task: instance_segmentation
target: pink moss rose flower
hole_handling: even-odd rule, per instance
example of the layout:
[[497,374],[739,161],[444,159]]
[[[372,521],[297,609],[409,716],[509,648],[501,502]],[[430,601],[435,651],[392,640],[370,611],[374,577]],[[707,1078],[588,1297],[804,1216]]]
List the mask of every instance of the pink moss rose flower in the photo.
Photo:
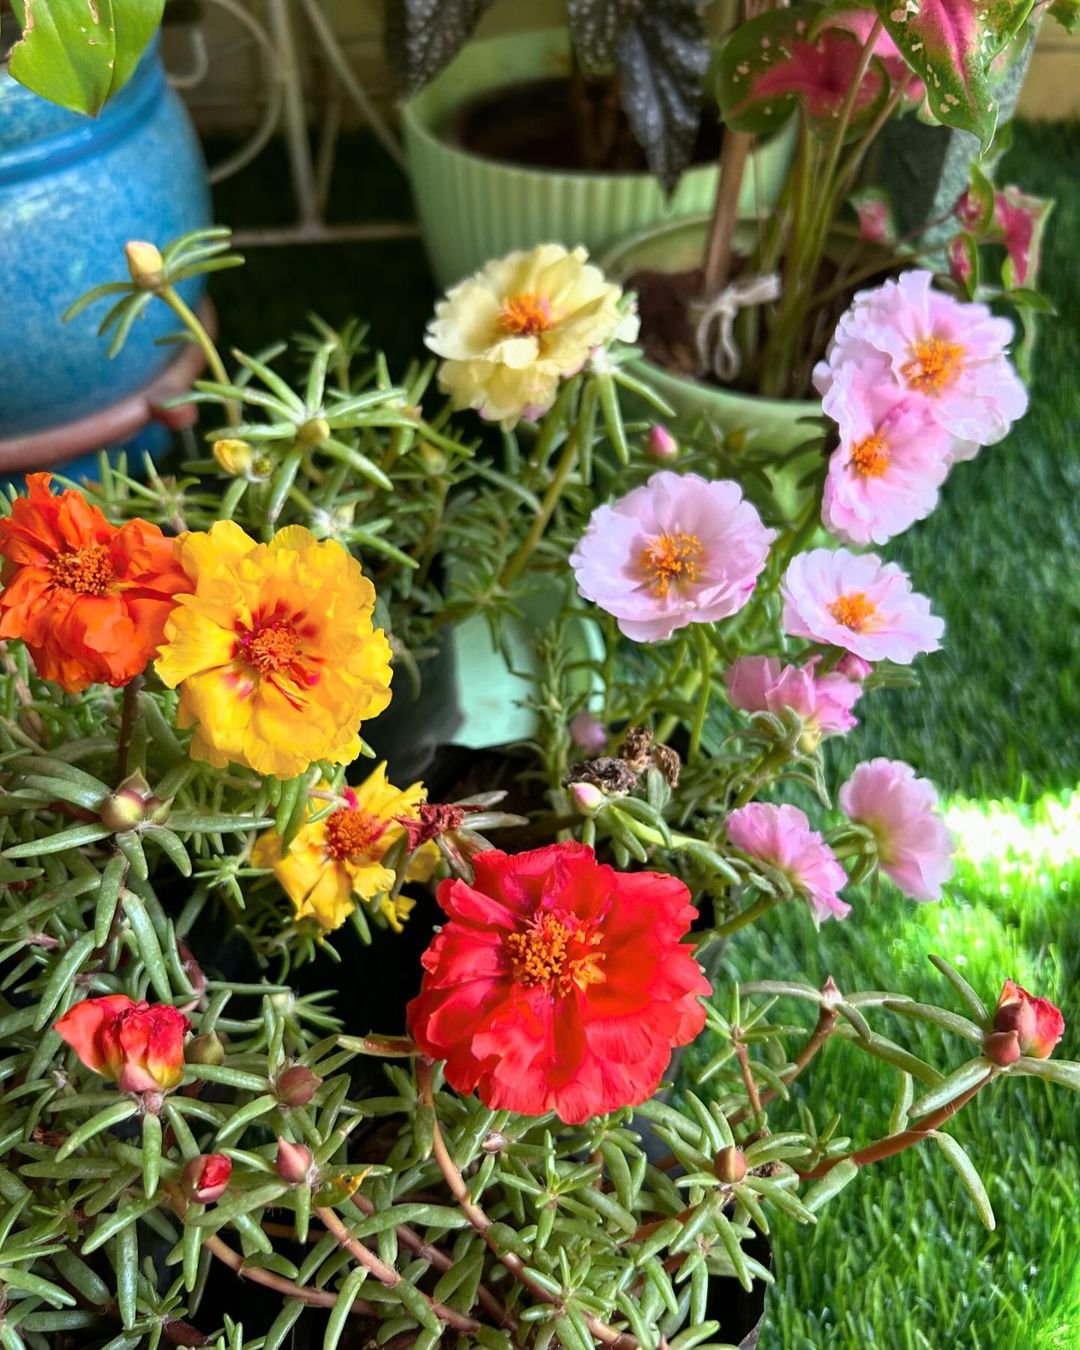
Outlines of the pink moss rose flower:
[[846,732],[858,723],[850,711],[861,695],[861,685],[843,674],[834,672],[817,677],[815,668],[821,658],[814,657],[803,666],[784,665],[776,658],[761,656],[744,656],[734,661],[725,674],[725,683],[733,706],[747,712],[764,711],[779,713],[787,708],[799,715],[804,725],[802,740],[806,749],[814,749],[824,734]]
[[586,710],[581,710],[569,722],[569,730],[572,742],[577,746],[592,754],[599,754],[605,747],[607,740],[607,732],[603,723]]
[[728,841],[747,854],[781,871],[790,881],[794,889],[806,897],[817,923],[830,918],[843,919],[851,908],[837,894],[847,882],[847,874],[819,833],[811,828],[807,816],[795,806],[752,803],[732,811],[727,820]]
[[660,471],[611,506],[598,506],[570,559],[580,593],[617,619],[620,632],[636,641],[662,640],[688,624],[713,622],[731,616],[745,605],[764,566],[775,532],[764,526],[755,508],[744,499],[741,488],[732,481],[709,481],[697,475]]
[[907,574],[896,563],[884,563],[874,554],[856,555],[846,550],[821,548],[797,555],[788,566],[781,588],[784,599],[783,624],[785,632],[842,648],[868,661],[888,660],[909,665],[917,655],[938,649],[945,623],[931,613],[928,598],[912,590]]
[[874,289],[856,293],[853,303],[839,321],[827,358],[816,367],[813,381],[821,394],[827,393],[838,370],[847,363],[861,364],[880,354],[888,359],[897,386],[919,398],[937,423],[954,438],[952,459],[970,459],[980,447],[1000,441],[1027,407],[1027,392],[1005,353],[1014,331],[1010,321],[994,316],[985,304],[960,301],[931,287],[932,273],[916,268]]
[[948,474],[952,436],[934,421],[923,400],[897,387],[884,357],[857,363],[849,362],[836,371],[823,400],[823,412],[838,424],[840,444],[831,456],[822,501],[822,520],[827,529],[843,541],[859,545],[885,542],[927,516],[937,504],[938,490]]
[[901,761],[878,758],[859,764],[838,795],[841,808],[850,819],[869,828],[876,838],[880,867],[908,897],[918,901],[939,901],[942,885],[952,877],[955,842],[938,809],[938,794],[930,780],[917,778],[912,767]]

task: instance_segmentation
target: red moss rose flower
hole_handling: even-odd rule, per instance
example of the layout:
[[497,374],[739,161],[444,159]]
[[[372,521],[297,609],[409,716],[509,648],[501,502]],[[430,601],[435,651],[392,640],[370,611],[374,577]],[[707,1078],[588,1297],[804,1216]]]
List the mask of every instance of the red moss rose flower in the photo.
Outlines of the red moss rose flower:
[[450,918],[421,959],[425,972],[420,994],[408,1007],[409,1029],[425,1055],[446,1060],[446,1079],[460,1093],[476,1091],[487,1106],[533,1115],[554,1111],[568,1125],[647,1100],[658,1087],[674,1046],[686,1044],[703,1028],[705,1013],[698,996],[712,992],[690,949],[680,944],[696,914],[685,885],[674,877],[650,872],[622,873],[597,862],[590,847],[567,842],[513,855],[490,849],[474,856],[475,884],[450,879],[441,883],[437,899]]
[[1011,980],[1006,980],[994,1014],[992,1032],[1001,1044],[1001,1037],[1014,1033],[1020,1054],[1034,1058],[1047,1059],[1064,1034],[1065,1024],[1061,1011],[1049,1000],[1033,996]]
[[177,1087],[182,1079],[184,1064],[184,1036],[192,1027],[187,1018],[172,1006],[135,1002],[125,995],[111,995],[86,1000],[75,1005],[55,1023],[55,1029],[88,1068],[116,1082],[122,1091],[137,1093],[165,1092]]
[[174,542],[155,525],[136,518],[116,528],[78,492],[70,489],[54,497],[49,473],[28,475],[28,497],[15,499],[9,518],[0,521],[3,592],[0,596],[0,638],[20,638],[26,644],[39,675],[76,694],[96,682],[122,687],[144,671],[162,642],[164,626],[179,593],[191,591],[191,583],[174,556]]
[[182,1174],[183,1189],[188,1198],[201,1204],[210,1204],[219,1200],[227,1188],[232,1173],[232,1162],[227,1156],[220,1154],[199,1154],[188,1162]]

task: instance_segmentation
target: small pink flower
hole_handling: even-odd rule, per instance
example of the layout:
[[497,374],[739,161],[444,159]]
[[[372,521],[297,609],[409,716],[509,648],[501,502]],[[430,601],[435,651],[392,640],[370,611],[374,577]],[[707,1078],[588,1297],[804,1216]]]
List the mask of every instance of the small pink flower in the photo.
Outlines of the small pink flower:
[[897,386],[919,398],[937,423],[954,437],[953,459],[971,458],[981,446],[999,442],[1027,408],[1027,393],[1005,353],[1014,331],[1010,321],[994,316],[984,304],[960,301],[932,288],[932,273],[913,269],[875,289],[859,292],[838,324],[826,361],[815,367],[814,380],[819,392],[826,393],[837,371],[848,362],[862,363],[878,354],[887,357]]
[[785,632],[842,648],[867,661],[889,660],[901,664],[910,664],[917,654],[937,650],[944,630],[944,621],[930,613],[930,601],[912,589],[907,575],[896,563],[884,563],[875,554],[855,555],[845,549],[816,549],[794,557],[781,584],[784,598],[783,621]]
[[585,710],[581,710],[570,720],[569,727],[571,739],[575,745],[591,754],[599,754],[604,748],[607,741],[607,733],[603,723]]
[[883,358],[846,363],[837,370],[823,399],[823,411],[837,423],[841,443],[831,456],[823,495],[822,520],[829,531],[845,542],[862,545],[872,542],[881,544],[926,516],[936,507],[939,487],[948,474],[952,437],[931,418],[923,400],[897,387]]
[[745,605],[764,566],[775,532],[764,526],[755,508],[745,500],[739,485],[729,481],[709,481],[697,475],[660,471],[614,504],[597,507],[570,559],[580,593],[617,619],[620,632],[637,641],[660,641],[690,623],[710,623],[731,616]]
[[727,819],[727,833],[729,842],[750,856],[769,864],[786,875],[794,888],[806,897],[817,922],[832,918],[842,919],[850,912],[850,906],[840,899],[838,893],[847,882],[847,874],[819,833],[810,828],[807,816],[795,806],[751,803],[732,812]]
[[938,792],[929,780],[916,778],[912,766],[900,761],[877,758],[859,764],[839,794],[840,806],[850,819],[868,827],[876,838],[880,867],[908,897],[918,901],[940,900],[942,885],[952,877],[955,841],[938,811]]
[[803,666],[782,665],[778,659],[762,656],[745,656],[736,660],[726,671],[725,680],[732,706],[748,712],[765,711],[780,713],[786,708],[798,714],[804,724],[804,739],[809,750],[815,747],[824,734],[846,732],[858,723],[850,711],[862,693],[860,685],[839,672],[816,677],[815,668],[821,658],[814,657]]
[[651,458],[660,461],[669,461],[675,459],[678,454],[678,442],[668,429],[663,424],[654,424],[650,428],[646,438],[646,451]]

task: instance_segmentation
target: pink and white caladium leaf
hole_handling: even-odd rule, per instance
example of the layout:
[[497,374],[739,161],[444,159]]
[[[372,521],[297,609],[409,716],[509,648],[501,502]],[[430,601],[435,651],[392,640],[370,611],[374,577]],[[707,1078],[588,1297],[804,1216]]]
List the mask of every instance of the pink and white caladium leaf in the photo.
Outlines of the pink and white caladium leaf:
[[[721,53],[717,95],[726,126],[760,135],[778,129],[799,106],[811,127],[822,134],[831,134],[859,68],[864,44],[847,29],[822,26],[822,10],[817,5],[803,5],[767,12],[737,27]],[[883,62],[874,56],[860,83],[852,111],[850,131],[857,132],[878,112],[891,87]]]
[[986,150],[993,139],[997,118],[997,106],[993,90],[992,65],[1025,24],[1035,0],[874,0],[874,5],[894,43],[912,70],[925,82],[930,112],[944,125],[974,133]]
[[877,188],[865,188],[851,195],[848,200],[857,217],[860,242],[889,247],[897,242],[898,232],[891,202],[887,193]]
[[1044,229],[1054,205],[1054,201],[1022,193],[1017,186],[1008,186],[995,193],[992,230],[1004,245],[1007,253],[1002,272],[1004,285],[1010,290],[1018,288],[1029,289],[1037,288]]

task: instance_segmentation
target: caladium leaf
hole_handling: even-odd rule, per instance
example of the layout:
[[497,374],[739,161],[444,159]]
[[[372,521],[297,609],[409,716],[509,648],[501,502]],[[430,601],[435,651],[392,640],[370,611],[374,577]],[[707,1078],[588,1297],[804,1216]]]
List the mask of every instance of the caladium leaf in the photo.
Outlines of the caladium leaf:
[[622,105],[635,136],[643,149],[651,171],[670,192],[689,163],[700,122],[703,87],[711,53],[698,0],[573,0],[568,0],[571,39],[578,59],[585,70],[603,72],[618,69]]
[[[824,134],[830,134],[861,62],[864,43],[846,28],[813,26],[821,11],[817,7],[806,5],[766,12],[736,29],[720,56],[718,97],[726,124],[736,129],[760,134],[777,130],[800,103],[811,126]],[[885,64],[876,56],[871,59],[856,96],[851,119],[851,131],[856,131],[877,113],[891,88]]]
[[387,0],[385,16],[385,47],[389,60],[410,95],[418,92],[455,57],[471,36],[480,18],[493,0]]
[[993,139],[997,116],[991,72],[992,63],[1020,31],[1033,7],[1033,0],[905,0],[873,0],[886,29],[909,65],[925,82],[929,109],[942,124],[975,133],[986,150]]
[[10,53],[8,67],[13,78],[45,99],[77,112],[96,115],[108,99],[126,84],[161,23],[165,0],[13,0],[13,6],[23,34]]
[[1080,27],[1080,0],[1053,0],[1048,9],[1049,14],[1070,33],[1077,31]]

